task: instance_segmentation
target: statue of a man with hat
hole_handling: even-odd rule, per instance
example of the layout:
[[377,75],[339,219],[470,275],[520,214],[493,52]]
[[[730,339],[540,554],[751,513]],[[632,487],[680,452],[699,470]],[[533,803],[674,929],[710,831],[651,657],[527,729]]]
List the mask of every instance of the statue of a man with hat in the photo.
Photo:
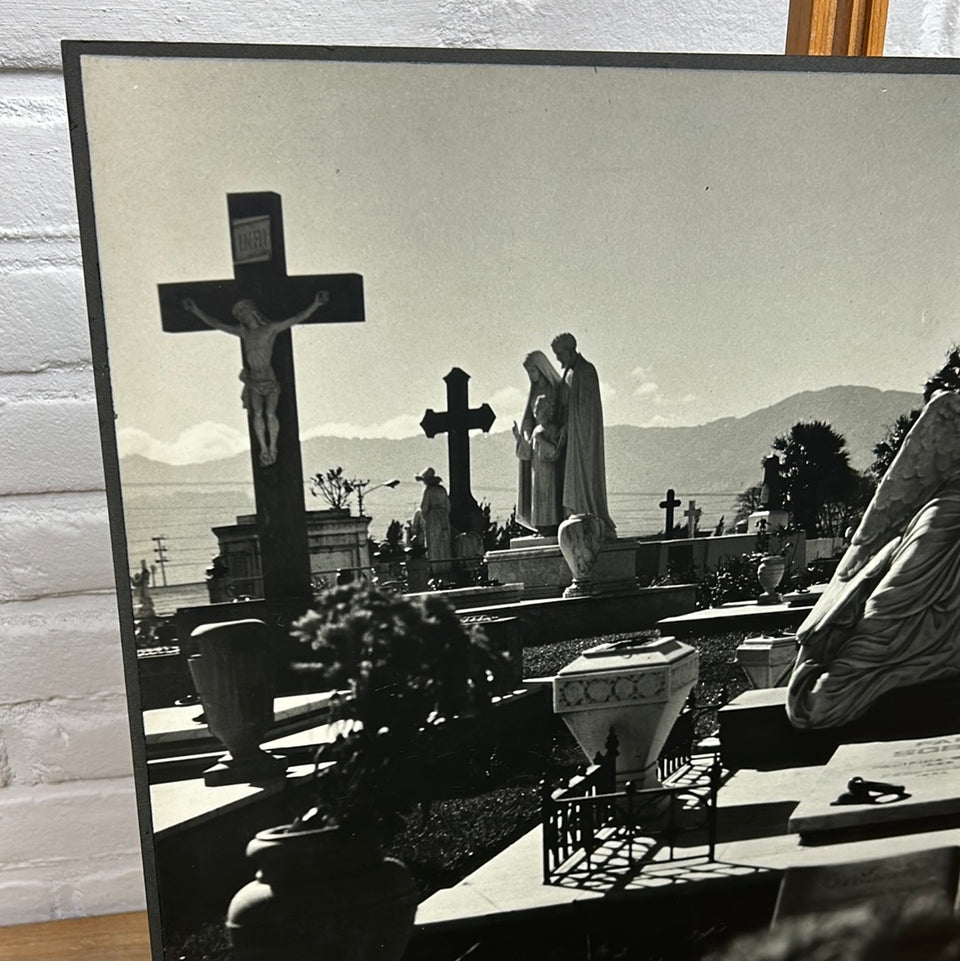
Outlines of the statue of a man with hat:
[[452,543],[450,516],[450,500],[441,478],[432,467],[428,467],[414,477],[424,484],[424,491],[420,507],[420,514],[424,540],[432,575],[447,573],[451,569]]

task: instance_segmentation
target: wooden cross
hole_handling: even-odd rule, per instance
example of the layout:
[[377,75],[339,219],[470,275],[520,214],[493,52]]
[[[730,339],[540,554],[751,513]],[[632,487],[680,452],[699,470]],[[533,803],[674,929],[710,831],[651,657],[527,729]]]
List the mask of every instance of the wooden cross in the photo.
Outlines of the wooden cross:
[[158,285],[163,330],[175,333],[214,329],[231,332],[240,337],[243,387],[237,390],[247,408],[263,582],[263,597],[269,601],[311,600],[312,591],[291,335],[289,327],[296,323],[333,323],[364,321],[362,276],[356,274],[287,276],[280,195],[272,192],[227,194],[234,279]]
[[701,515],[702,511],[696,507],[695,500],[690,500],[688,508],[683,515],[687,518],[688,538],[694,539],[696,535],[696,525]]
[[681,501],[676,497],[674,489],[670,488],[666,493],[665,499],[659,503],[659,508],[666,510],[665,527],[665,538],[668,539],[672,538],[674,525],[674,508],[681,506]]
[[458,533],[478,530],[480,509],[471,492],[469,437],[469,430],[478,429],[488,433],[496,415],[487,403],[470,410],[468,402],[468,375],[462,369],[454,367],[444,378],[447,386],[447,411],[438,413],[431,409],[426,411],[420,425],[427,437],[431,438],[440,433],[448,433],[449,494],[451,503],[451,527]]

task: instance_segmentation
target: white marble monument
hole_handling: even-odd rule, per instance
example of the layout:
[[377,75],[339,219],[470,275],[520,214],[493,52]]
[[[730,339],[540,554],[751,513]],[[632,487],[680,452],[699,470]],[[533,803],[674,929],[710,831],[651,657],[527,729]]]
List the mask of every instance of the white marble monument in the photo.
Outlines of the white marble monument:
[[633,781],[639,789],[658,788],[657,757],[668,735],[698,677],[699,655],[696,649],[672,637],[645,639],[639,637],[598,646],[588,650],[560,671],[553,681],[553,704],[555,713],[561,716],[590,761],[603,750],[609,731],[613,728],[619,743],[617,763],[617,785],[622,788],[627,781]]

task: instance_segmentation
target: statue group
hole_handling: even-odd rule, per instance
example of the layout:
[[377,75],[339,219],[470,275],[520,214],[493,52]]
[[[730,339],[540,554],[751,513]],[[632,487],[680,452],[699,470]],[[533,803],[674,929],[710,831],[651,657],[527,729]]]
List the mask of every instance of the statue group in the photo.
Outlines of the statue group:
[[578,352],[576,339],[570,333],[561,333],[550,344],[560,371],[542,351],[533,351],[524,358],[523,365],[529,379],[528,397],[521,423],[513,425],[519,469],[516,519],[523,526],[544,536],[552,536],[565,518],[577,514],[592,514],[602,522],[605,538],[615,537],[615,526],[609,515],[606,492],[602,404],[596,367]]

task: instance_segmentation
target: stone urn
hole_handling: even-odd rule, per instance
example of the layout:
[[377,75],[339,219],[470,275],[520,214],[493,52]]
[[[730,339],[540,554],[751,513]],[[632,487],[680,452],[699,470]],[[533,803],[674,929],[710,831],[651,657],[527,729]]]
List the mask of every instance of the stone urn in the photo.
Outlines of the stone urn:
[[776,590],[784,575],[786,568],[786,558],[780,555],[772,554],[761,558],[757,570],[757,576],[765,593],[758,598],[758,604],[774,604],[781,603],[782,599]]
[[274,721],[273,701],[275,664],[270,635],[264,622],[256,618],[207,624],[196,628],[190,635],[198,653],[188,658],[188,666],[202,704],[208,728],[227,748],[229,753],[204,772],[204,781],[208,786],[250,782],[283,775],[287,766],[286,760],[263,751],[260,745]]
[[752,687],[756,689],[764,689],[785,686],[789,677],[797,655],[797,642],[795,634],[747,636],[736,650],[736,658],[739,665],[746,675]]
[[256,878],[240,890],[231,901],[226,918],[226,928],[236,961],[321,961],[339,959],[354,961],[400,961],[412,932],[418,898],[416,887],[405,865],[393,858],[384,858],[375,842],[335,827],[297,832],[286,826],[259,831],[246,850],[256,869]]
[[573,514],[560,524],[558,530],[558,541],[561,552],[572,574],[572,582],[563,592],[564,597],[574,597],[587,596],[594,593],[592,574],[603,544],[603,524],[599,517],[591,514]]
[[603,750],[609,731],[613,728],[619,743],[616,774],[618,788],[632,780],[640,790],[660,786],[656,762],[668,735],[698,677],[699,655],[696,649],[671,637],[649,639],[638,637],[590,648],[553,677],[554,712],[561,716],[590,762]]

